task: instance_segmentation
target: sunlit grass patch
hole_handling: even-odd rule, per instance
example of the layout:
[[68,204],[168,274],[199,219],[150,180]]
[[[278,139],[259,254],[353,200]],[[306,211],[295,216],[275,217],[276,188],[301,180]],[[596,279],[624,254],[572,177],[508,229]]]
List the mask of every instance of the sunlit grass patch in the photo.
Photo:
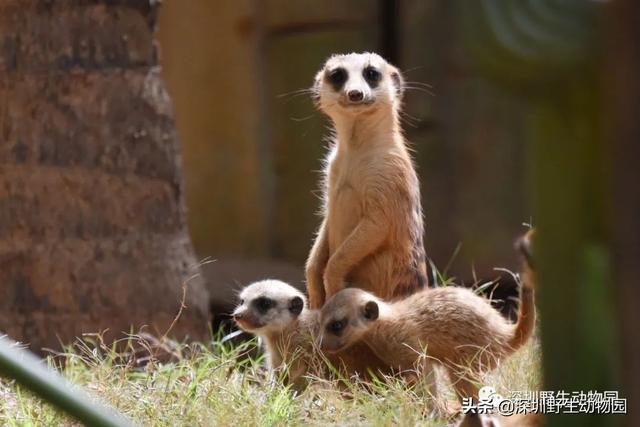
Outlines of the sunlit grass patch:
[[[49,359],[49,363],[58,367],[65,377],[87,389],[90,394],[117,408],[141,425],[164,426],[275,425],[407,425],[443,426],[447,421],[445,414],[436,408],[455,398],[445,379],[438,379],[438,394],[435,399],[419,386],[409,387],[399,377],[364,385],[358,382],[347,387],[338,387],[336,382],[311,378],[308,388],[298,393],[270,376],[262,366],[262,357],[255,352],[256,340],[236,345],[215,340],[208,344],[178,345],[174,343],[153,341],[149,337],[135,336],[118,348],[105,346],[97,336],[86,338],[64,352]],[[8,380],[0,380],[0,425],[70,425],[74,423]],[[493,386],[504,395],[510,390],[530,390],[539,385],[539,349],[534,339],[512,357],[501,362],[498,368],[485,379],[485,383]]]

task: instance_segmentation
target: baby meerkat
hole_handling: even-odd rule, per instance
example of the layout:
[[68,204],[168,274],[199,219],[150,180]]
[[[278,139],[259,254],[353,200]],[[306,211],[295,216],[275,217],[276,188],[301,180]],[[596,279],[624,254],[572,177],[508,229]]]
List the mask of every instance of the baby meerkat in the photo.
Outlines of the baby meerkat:
[[313,90],[318,108],[332,120],[335,130],[334,142],[327,157],[324,175],[323,220],[306,264],[306,279],[311,308],[320,308],[328,298],[347,286],[356,286],[384,299],[408,295],[428,285],[423,237],[423,223],[419,183],[400,125],[399,117],[404,84],[399,70],[374,53],[352,54],[331,56],[316,76]]
[[[396,302],[388,303],[373,295],[360,289],[350,288],[343,290],[327,301],[321,312],[321,347],[325,352],[342,351],[357,342],[364,342],[384,361],[402,371],[414,370],[421,351],[426,350],[428,357],[444,366],[448,372],[458,396],[476,398],[478,374],[495,366],[499,360],[512,353],[526,342],[532,333],[535,321],[535,313],[532,276],[527,257],[525,257],[525,270],[520,291],[520,304],[517,322],[513,324],[504,319],[486,300],[468,289],[459,287],[443,287],[422,291]],[[529,246],[528,240],[518,247],[527,255]]]
[[[327,374],[326,366],[318,357],[318,349],[313,344],[318,332],[320,311],[307,309],[304,295],[292,286],[279,280],[264,280],[246,286],[240,293],[240,303],[233,312],[233,317],[237,325],[242,329],[261,338],[263,342],[269,368],[277,371],[286,369],[285,381],[301,387],[304,383],[301,377],[309,372],[319,375]],[[375,355],[373,360],[365,355],[338,352],[334,355],[328,355],[327,360],[344,374],[349,375],[358,374],[364,379],[368,378],[367,367],[385,365]],[[389,371],[381,370],[383,374]]]
[[240,303],[233,312],[234,321],[242,329],[261,338],[264,344],[268,367],[275,370],[287,368],[287,382],[297,383],[301,376],[307,373],[313,339],[314,329],[317,331],[319,312],[305,309],[305,297],[301,292],[288,284],[278,280],[264,280],[249,285],[240,292]]

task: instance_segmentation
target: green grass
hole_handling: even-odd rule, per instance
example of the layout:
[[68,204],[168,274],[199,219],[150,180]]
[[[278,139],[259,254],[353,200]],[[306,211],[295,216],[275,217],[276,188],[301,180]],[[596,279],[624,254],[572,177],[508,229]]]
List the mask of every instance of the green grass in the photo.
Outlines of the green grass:
[[[305,392],[298,394],[270,378],[263,368],[260,356],[246,357],[255,342],[234,346],[214,341],[209,344],[176,345],[168,341],[160,342],[149,337],[136,337],[123,344],[118,351],[101,343],[99,336],[84,339],[62,354],[49,358],[49,363],[58,367],[69,380],[85,387],[91,395],[115,407],[139,424],[147,426],[290,425],[404,425],[443,426],[448,421],[433,410],[454,397],[444,380],[438,379],[439,394],[436,400],[415,389],[410,389],[400,380],[392,379],[385,384],[376,384],[366,387],[358,382],[343,393],[331,382],[314,378]],[[75,423],[11,382],[3,379],[0,383],[0,424],[12,426],[71,425]],[[530,390],[538,388],[540,359],[538,343],[534,338],[529,344],[501,363],[499,367],[485,378],[485,384],[494,386],[500,394],[507,395],[509,390]]]

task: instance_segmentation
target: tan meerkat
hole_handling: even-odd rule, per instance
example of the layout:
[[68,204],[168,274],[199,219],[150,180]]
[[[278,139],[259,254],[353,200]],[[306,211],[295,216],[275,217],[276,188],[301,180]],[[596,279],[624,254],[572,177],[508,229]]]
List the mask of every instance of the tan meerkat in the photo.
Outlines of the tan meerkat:
[[314,332],[318,327],[319,313],[305,308],[305,295],[288,284],[278,280],[264,280],[248,285],[239,293],[240,303],[233,312],[234,321],[242,329],[261,338],[266,356],[267,367],[274,370],[287,369],[286,381],[299,385],[301,376],[308,373]]
[[[450,286],[422,291],[396,302],[385,302],[372,294],[356,288],[348,288],[333,296],[321,310],[321,347],[325,352],[343,351],[355,342],[365,342],[379,358],[402,371],[413,371],[424,349],[428,356],[445,367],[459,396],[476,398],[478,393],[476,383],[481,372],[492,369],[499,360],[512,353],[526,342],[532,333],[535,321],[533,278],[525,256],[525,272],[520,290],[520,304],[517,322],[513,324],[504,319],[490,304],[488,300],[477,295],[469,289]],[[520,245],[521,250],[529,247],[528,240]]]
[[[237,325],[243,330],[261,338],[266,355],[267,367],[276,371],[286,371],[285,382],[300,386],[304,385],[303,375],[310,373],[325,376],[329,376],[326,366],[318,355],[318,349],[313,344],[319,325],[319,311],[307,309],[305,296],[293,286],[278,280],[264,280],[246,286],[239,294],[240,302],[233,312],[233,317]],[[370,363],[376,366],[385,364],[377,359],[372,361],[359,355],[348,352],[328,356],[327,359],[343,374],[348,376],[358,373],[365,379],[369,378],[366,369]]]
[[306,264],[306,279],[311,308],[320,308],[328,298],[347,286],[356,286],[385,299],[408,295],[428,285],[423,238],[423,222],[419,183],[400,125],[399,117],[404,84],[399,70],[374,53],[352,54],[331,56],[316,75],[313,92],[319,109],[332,120],[335,130],[335,138],[327,158],[324,172],[322,222]]

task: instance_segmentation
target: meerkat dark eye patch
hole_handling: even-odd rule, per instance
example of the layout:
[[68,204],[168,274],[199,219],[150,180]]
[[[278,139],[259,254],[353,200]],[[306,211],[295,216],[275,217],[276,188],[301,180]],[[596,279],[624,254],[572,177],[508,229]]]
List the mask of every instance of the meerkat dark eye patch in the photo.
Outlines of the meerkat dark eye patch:
[[347,80],[348,76],[347,71],[343,68],[339,67],[332,70],[328,71],[326,75],[326,79],[331,86],[332,86],[335,91],[339,91]]
[[304,307],[304,303],[301,297],[295,297],[290,300],[289,306],[289,310],[292,314],[297,315],[299,315],[302,311]]
[[328,332],[333,334],[336,335],[340,335],[346,326],[347,322],[347,319],[343,319],[341,320],[335,320],[329,323],[326,328]]
[[380,72],[375,67],[371,66],[366,66],[363,71],[363,76],[368,84],[372,88],[376,88],[380,81],[382,76]]
[[274,307],[275,303],[274,301],[269,298],[263,297],[261,297],[254,300],[253,304],[254,306],[259,312],[264,313],[266,312],[273,307]]

